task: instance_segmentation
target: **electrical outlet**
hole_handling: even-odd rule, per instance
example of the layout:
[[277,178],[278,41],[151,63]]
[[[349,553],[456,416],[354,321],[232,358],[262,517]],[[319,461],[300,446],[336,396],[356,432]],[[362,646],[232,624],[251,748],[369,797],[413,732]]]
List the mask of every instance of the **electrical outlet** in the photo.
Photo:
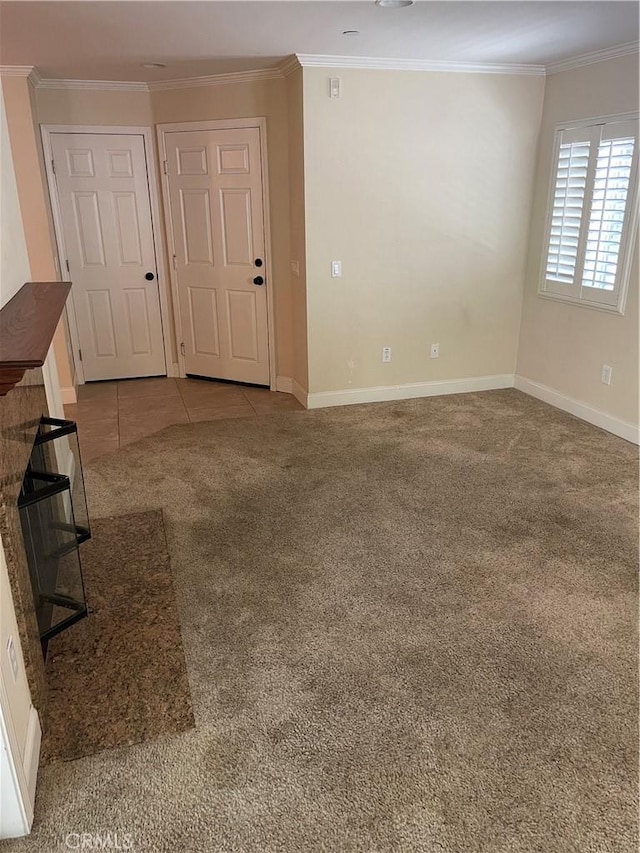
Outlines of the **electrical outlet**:
[[331,261],[331,277],[342,277],[342,262],[338,260]]
[[290,263],[291,272],[295,277],[299,276],[299,262],[296,260],[291,260]]
[[392,358],[392,352],[391,347],[382,347],[382,362],[387,363],[391,362]]
[[439,350],[439,343],[432,343],[430,347],[430,358],[439,358],[440,353]]
[[606,364],[602,366],[601,380],[605,385],[610,385],[612,380],[612,367]]
[[11,635],[8,640],[6,649],[14,683],[17,682],[18,676],[18,660],[13,637]]

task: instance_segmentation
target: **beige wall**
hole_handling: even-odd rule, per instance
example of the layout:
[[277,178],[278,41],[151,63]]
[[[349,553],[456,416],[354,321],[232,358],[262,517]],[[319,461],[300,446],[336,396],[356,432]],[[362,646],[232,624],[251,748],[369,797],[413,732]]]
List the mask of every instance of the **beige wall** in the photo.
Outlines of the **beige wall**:
[[35,93],[38,122],[45,124],[151,126],[153,122],[150,93],[145,92],[108,91],[98,90],[58,90],[38,88]]
[[[267,118],[277,361],[277,372],[316,392],[510,373],[517,373],[626,420],[637,420],[637,254],[624,318],[542,299],[536,295],[553,126],[556,121],[631,110],[638,106],[637,59],[626,57],[547,77],[536,77],[305,68],[283,79],[216,85],[155,93],[36,90],[37,121],[44,123],[106,124],[150,126],[157,123],[260,116]],[[342,98],[327,98],[328,77],[342,78]],[[602,362],[614,365],[612,386],[599,383]],[[331,259],[343,261],[343,278],[330,278]],[[381,364],[381,347],[392,346],[392,364]],[[429,344],[439,342],[441,358],[429,359]],[[290,259],[299,261],[300,276],[291,273]],[[27,85],[14,77],[9,86]]]
[[29,261],[23,227],[15,173],[13,163],[2,87],[0,87],[0,206],[0,306],[6,304],[11,298],[31,276]]
[[[625,316],[610,314],[586,307],[549,300],[537,295],[551,166],[554,126],[560,122],[638,110],[638,55],[618,58],[550,76],[547,80],[536,179],[530,238],[530,247],[523,307],[517,372],[523,377],[551,388],[566,396],[630,423],[638,423],[638,247],[636,243]],[[605,362],[613,367],[613,378],[610,387],[600,381],[602,366]]]
[[[0,660],[0,673],[8,701],[8,708],[0,708],[0,713],[10,716],[20,754],[15,759],[24,762],[28,736],[29,713],[32,704],[19,637],[18,629],[4,550],[0,539],[0,638],[2,653]],[[19,666],[18,671],[18,679],[14,682],[11,666],[6,651],[9,638],[13,639]]]
[[[514,372],[537,139],[544,87],[542,77],[304,68],[304,114],[307,275],[310,392],[319,392],[508,373]],[[328,77],[342,78],[342,98],[328,98]],[[343,278],[330,278],[331,259],[343,262]],[[381,348],[392,346],[393,362],[381,364]],[[430,342],[440,343],[440,359],[429,359]]]
[[[2,86],[21,210],[23,225],[31,271],[31,279],[35,281],[54,281],[60,279],[55,260],[55,242],[51,222],[48,195],[44,174],[41,145],[35,112],[34,92],[26,77],[2,77]],[[66,389],[73,389],[75,385],[75,370],[69,345],[65,317],[63,317],[54,336],[53,347],[60,385]]]
[[[288,135],[286,85],[284,79],[217,85],[151,93],[37,89],[36,96],[38,122],[45,124],[107,125],[124,126],[152,126],[159,123],[265,116],[267,121],[269,184],[270,189],[272,258],[274,282],[277,375],[291,376],[293,369],[293,351],[289,252]],[[168,270],[168,256],[164,239],[162,248]],[[175,362],[175,336],[172,329],[171,336]]]
[[291,260],[298,263],[298,275],[290,271],[293,350],[293,368],[292,377],[304,391],[308,391],[307,313],[306,292],[306,247],[304,179],[303,83],[302,68],[287,76],[287,94],[288,114],[289,189],[290,247]]
[[178,90],[152,92],[153,121],[162,123],[266,116],[268,158],[272,262],[275,312],[276,348],[276,370],[278,375],[291,377],[293,369],[293,357],[289,233],[289,178],[287,92],[285,79],[212,85]]
[[[5,305],[31,275],[9,138],[4,101],[0,87],[0,306]],[[7,707],[0,705],[0,714],[11,721],[20,753],[12,757],[16,762],[24,760],[31,697],[27,682],[4,552],[0,539],[0,675],[7,698]],[[19,662],[18,679],[14,681],[6,652],[8,637],[13,637]],[[8,784],[8,780],[3,780],[3,784]]]

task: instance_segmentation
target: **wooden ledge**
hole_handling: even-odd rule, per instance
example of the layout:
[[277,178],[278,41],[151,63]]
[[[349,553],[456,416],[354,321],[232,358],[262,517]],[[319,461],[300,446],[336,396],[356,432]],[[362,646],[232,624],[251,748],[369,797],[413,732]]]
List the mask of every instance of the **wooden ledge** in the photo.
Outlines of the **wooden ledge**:
[[63,311],[71,286],[70,282],[29,282],[24,285],[0,311],[0,396],[6,395],[22,378],[26,370],[42,366],[46,358],[54,333]]

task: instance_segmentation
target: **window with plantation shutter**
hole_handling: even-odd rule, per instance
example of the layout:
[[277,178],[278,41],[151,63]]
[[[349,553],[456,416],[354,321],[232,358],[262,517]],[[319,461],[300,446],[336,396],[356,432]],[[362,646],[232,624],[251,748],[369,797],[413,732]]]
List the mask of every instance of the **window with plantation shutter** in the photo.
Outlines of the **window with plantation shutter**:
[[549,209],[540,294],[621,312],[623,308],[638,207],[638,117],[634,116],[595,120],[561,128],[556,131]]
[[565,142],[560,145],[555,185],[547,262],[547,275],[559,281],[573,282],[575,274],[579,236],[584,202],[590,142]]
[[635,141],[633,137],[602,141],[599,146],[597,155],[591,209],[588,225],[585,260],[583,272],[583,285],[609,290],[614,290],[624,221],[628,198]]

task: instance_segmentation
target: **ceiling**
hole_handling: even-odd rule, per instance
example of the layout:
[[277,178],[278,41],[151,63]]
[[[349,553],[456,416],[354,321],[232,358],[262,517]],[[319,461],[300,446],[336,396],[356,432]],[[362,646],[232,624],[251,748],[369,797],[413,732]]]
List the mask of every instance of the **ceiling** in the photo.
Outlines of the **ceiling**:
[[[450,1],[420,0],[404,10],[378,8],[372,0],[308,2],[208,2],[141,0],[126,2],[89,2],[78,0],[71,2],[0,2],[0,64],[7,65],[36,66],[43,77],[94,80],[156,81],[266,68],[292,53],[458,62],[534,64],[540,65],[638,40],[639,6],[636,2],[585,0],[526,2]],[[143,63],[166,62],[164,70],[142,69]],[[359,35],[343,35],[344,30],[359,30]]]

